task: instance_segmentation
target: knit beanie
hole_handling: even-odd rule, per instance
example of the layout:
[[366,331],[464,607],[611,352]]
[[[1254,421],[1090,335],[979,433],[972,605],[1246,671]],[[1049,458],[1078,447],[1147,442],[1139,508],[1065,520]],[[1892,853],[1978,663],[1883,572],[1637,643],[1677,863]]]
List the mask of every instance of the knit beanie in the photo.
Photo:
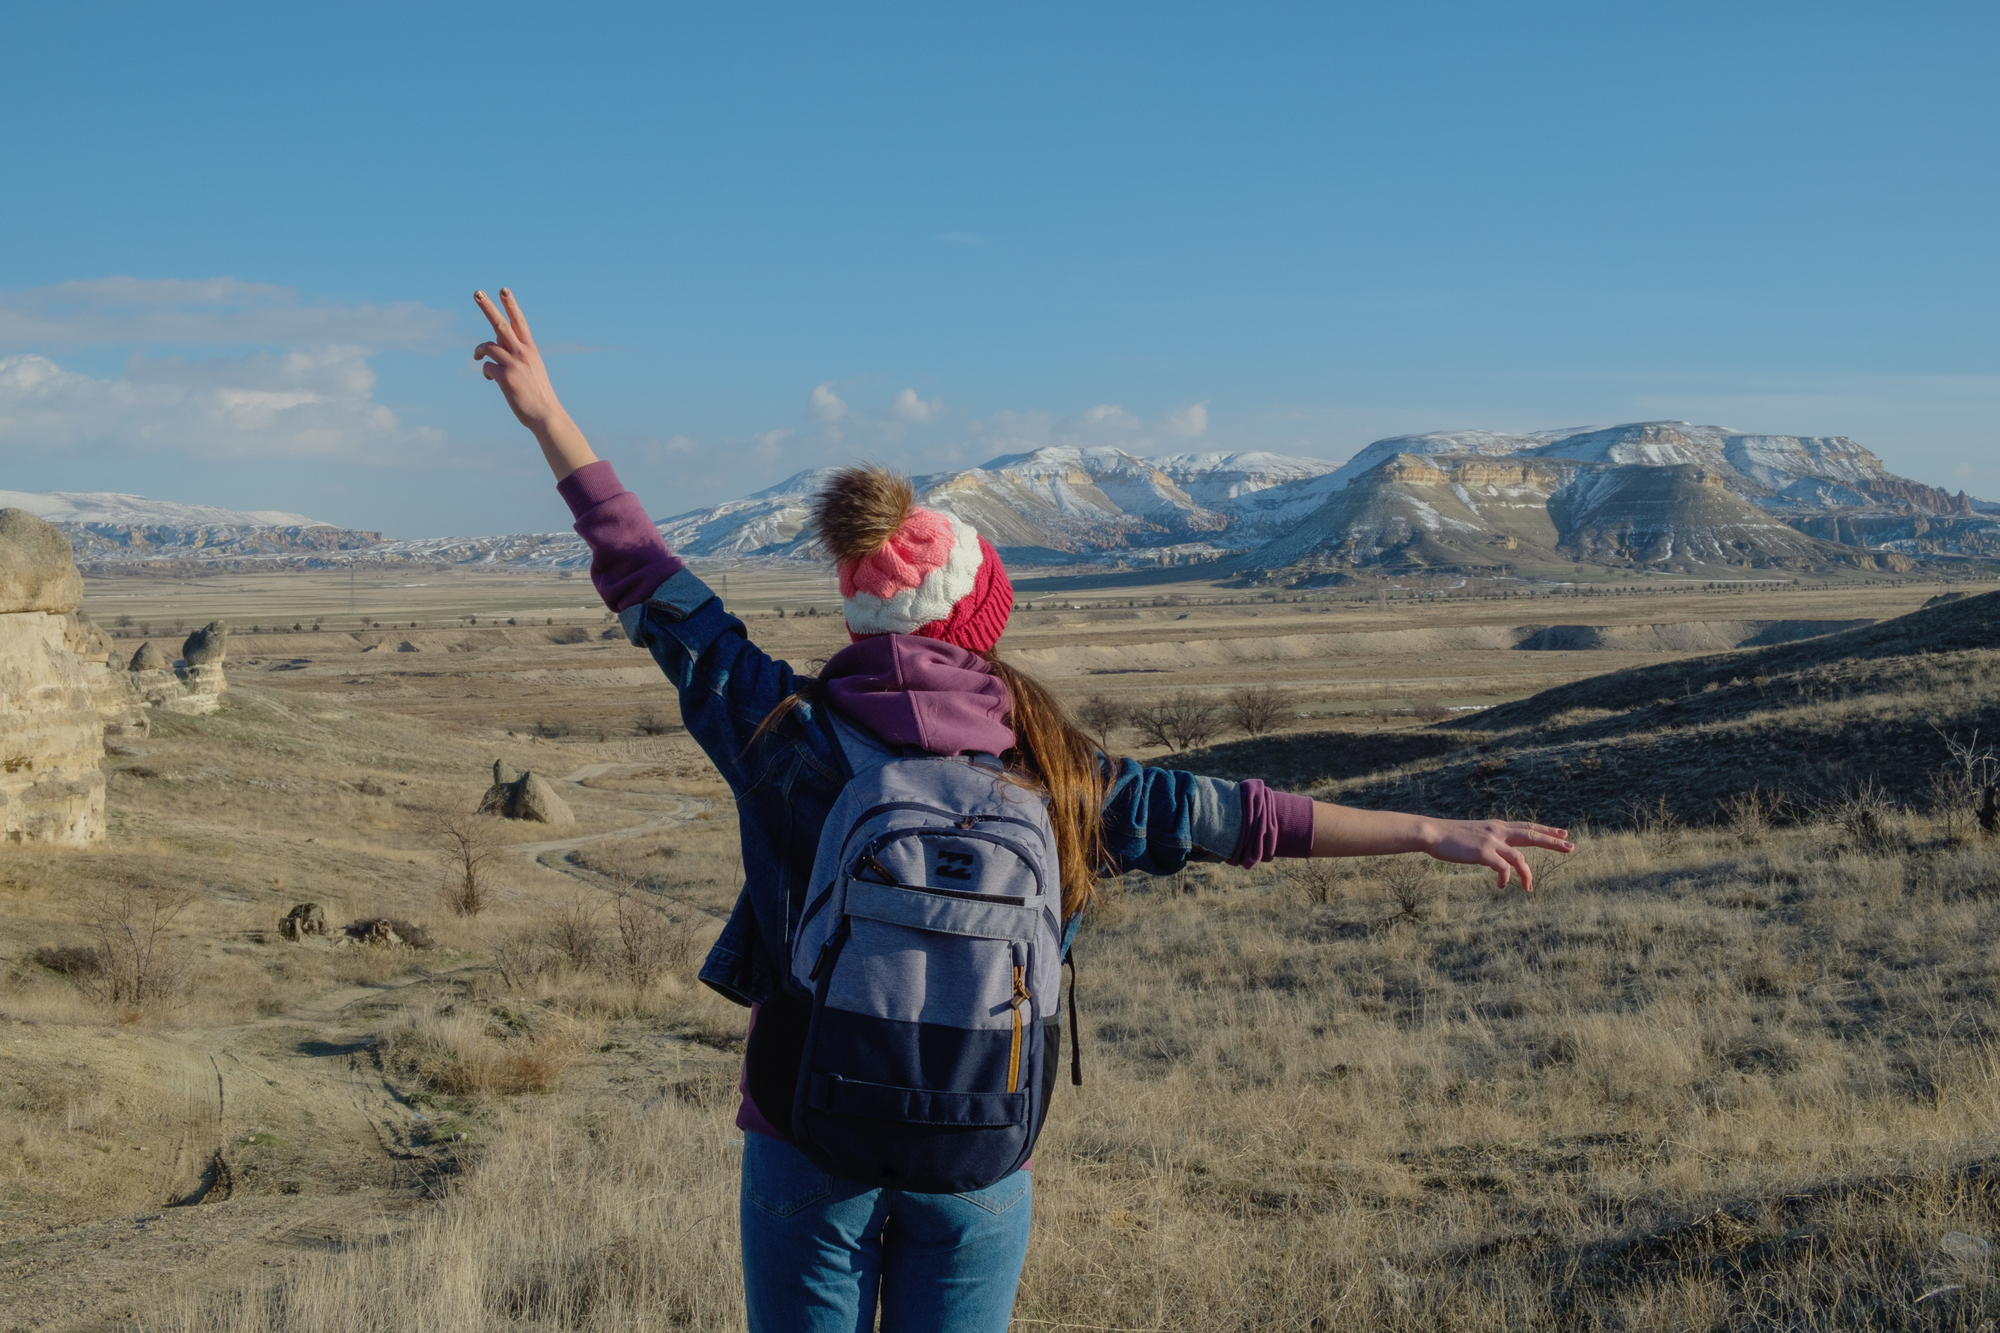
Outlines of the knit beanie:
[[934,638],[983,655],[997,644],[1011,613],[1014,592],[995,549],[969,525],[955,516],[918,507],[910,481],[879,466],[867,465],[838,470],[813,502],[813,517],[818,539],[836,561],[847,626],[854,640],[891,632]]

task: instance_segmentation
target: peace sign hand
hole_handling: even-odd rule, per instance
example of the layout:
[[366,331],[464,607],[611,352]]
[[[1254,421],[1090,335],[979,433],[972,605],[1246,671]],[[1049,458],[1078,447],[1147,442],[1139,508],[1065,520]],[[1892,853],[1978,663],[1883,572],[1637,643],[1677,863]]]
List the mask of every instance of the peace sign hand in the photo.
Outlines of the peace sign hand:
[[482,375],[497,384],[518,420],[535,435],[558,480],[596,458],[560,403],[524,315],[510,290],[502,287],[499,292],[504,312],[482,291],[475,292],[475,302],[492,327],[494,339],[480,343],[473,351],[474,360],[483,362]]

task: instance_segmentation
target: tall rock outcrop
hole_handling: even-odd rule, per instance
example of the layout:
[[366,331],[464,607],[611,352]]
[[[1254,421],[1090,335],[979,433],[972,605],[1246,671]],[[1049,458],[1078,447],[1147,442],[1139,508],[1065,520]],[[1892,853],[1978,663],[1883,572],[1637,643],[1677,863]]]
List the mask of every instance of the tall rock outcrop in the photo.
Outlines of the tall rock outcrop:
[[80,623],[71,618],[81,600],[82,584],[67,540],[52,526],[22,509],[0,509],[0,843],[82,846],[105,834],[105,785],[101,770],[104,728],[81,659],[69,644]]
[[67,617],[65,627],[66,645],[80,660],[87,685],[104,728],[105,741],[142,739],[151,731],[147,707],[130,674],[121,663],[114,664],[110,638],[80,610]]

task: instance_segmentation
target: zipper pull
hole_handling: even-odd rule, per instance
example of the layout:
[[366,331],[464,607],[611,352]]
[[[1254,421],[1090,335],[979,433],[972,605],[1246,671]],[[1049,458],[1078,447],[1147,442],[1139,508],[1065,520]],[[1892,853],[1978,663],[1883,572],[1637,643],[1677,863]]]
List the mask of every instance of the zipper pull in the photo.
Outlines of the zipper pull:
[[808,982],[815,982],[828,959],[834,944],[834,938],[830,937],[823,944],[808,975]]
[[1031,998],[1030,994],[1025,984],[1025,967],[1017,965],[1013,970],[1013,994],[1011,1000],[1011,1007],[1018,1010],[1020,1006]]

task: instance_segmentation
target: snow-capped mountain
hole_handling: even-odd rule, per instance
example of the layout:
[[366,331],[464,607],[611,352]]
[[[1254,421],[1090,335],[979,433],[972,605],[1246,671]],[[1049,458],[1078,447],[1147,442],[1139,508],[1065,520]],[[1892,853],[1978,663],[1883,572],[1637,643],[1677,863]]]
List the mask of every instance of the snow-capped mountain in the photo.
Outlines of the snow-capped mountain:
[[295,513],[273,510],[235,511],[207,505],[163,501],[117,492],[73,492],[39,493],[0,491],[0,508],[21,508],[52,523],[67,535],[79,560],[198,559],[302,557],[372,548],[382,541],[381,533],[342,529]]
[[1535,557],[1680,571],[1819,568],[1838,563],[1875,568],[1878,556],[1857,556],[1856,547],[1882,551],[1892,567],[1914,556],[2000,555],[2000,526],[1981,514],[1969,497],[1895,477],[1873,453],[1844,437],[1768,436],[1678,422],[1655,422],[1520,434],[1468,431],[1395,437],[1371,444],[1327,479],[1339,487],[1324,505],[1249,557],[1266,568],[1305,563],[1402,568],[1496,567]]
[[191,528],[208,527],[299,527],[332,526],[299,514],[276,510],[234,511],[206,505],[154,500],[131,494],[111,492],[70,492],[36,493],[0,490],[0,508],[20,508],[52,523],[103,524],[122,526]]
[[[913,477],[920,504],[962,517],[1016,563],[1167,562],[1238,552],[1247,568],[1306,565],[1493,568],[1529,557],[1661,568],[1801,568],[1856,561],[1857,548],[1908,558],[2000,555],[2000,507],[1895,476],[1871,451],[1844,437],[1771,436],[1679,422],[1649,422],[1524,433],[1457,431],[1393,437],[1370,444],[1343,464],[1258,452],[1212,452],[1143,457],[1112,447],[1051,447],[995,458],[980,466]],[[245,559],[286,564],[392,563],[586,568],[590,552],[570,531],[388,541],[278,512],[243,513],[108,494],[0,494],[0,502],[30,509],[64,526],[84,559]],[[691,558],[812,557],[809,506],[830,470],[814,468],[743,498],[665,518],[657,524],[670,547]]]

